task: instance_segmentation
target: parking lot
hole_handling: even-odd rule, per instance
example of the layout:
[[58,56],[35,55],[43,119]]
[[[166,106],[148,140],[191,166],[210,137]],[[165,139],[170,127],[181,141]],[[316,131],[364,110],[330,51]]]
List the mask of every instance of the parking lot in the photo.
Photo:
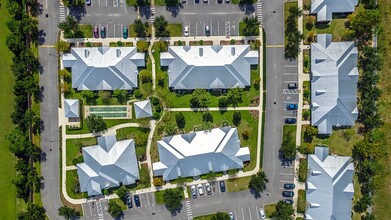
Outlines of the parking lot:
[[283,74],[282,78],[283,82],[282,96],[284,105],[283,114],[284,119],[287,118],[296,118],[297,114],[297,110],[287,110],[287,109],[286,105],[291,104],[296,104],[298,103],[299,95],[299,90],[297,89],[290,89],[288,88],[288,84],[293,83],[298,83],[297,69],[297,62],[295,62],[285,61],[283,68]]

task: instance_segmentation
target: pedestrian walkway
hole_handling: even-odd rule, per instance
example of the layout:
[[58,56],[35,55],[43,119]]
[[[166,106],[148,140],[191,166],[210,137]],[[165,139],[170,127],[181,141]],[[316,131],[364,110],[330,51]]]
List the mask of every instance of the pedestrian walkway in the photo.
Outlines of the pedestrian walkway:
[[193,219],[192,216],[192,212],[191,207],[190,200],[186,200],[185,203],[186,210],[187,214],[189,220]]

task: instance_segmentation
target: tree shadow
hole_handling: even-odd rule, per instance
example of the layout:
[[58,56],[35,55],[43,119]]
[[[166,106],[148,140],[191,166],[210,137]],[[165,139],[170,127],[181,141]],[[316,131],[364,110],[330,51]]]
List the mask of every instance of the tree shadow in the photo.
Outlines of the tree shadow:
[[257,191],[253,189],[250,189],[250,193],[253,195],[255,199],[261,198],[261,194]]
[[67,8],[69,9],[69,15],[74,17],[76,18],[78,22],[80,22],[82,17],[86,14],[86,10],[85,6],[81,6],[79,7],[71,7]]
[[30,12],[34,18],[35,17],[36,17],[42,14],[43,10],[43,5],[37,1],[38,2],[34,2],[36,3],[30,5]]
[[43,30],[39,30],[38,33],[38,43],[39,45],[43,45],[45,42],[46,32]]
[[245,12],[246,15],[250,15],[255,12],[255,8],[253,4],[243,3],[245,4],[239,4],[239,6],[240,10]]
[[180,5],[174,6],[166,7],[166,11],[169,11],[170,12],[172,17],[176,18],[178,15],[181,9],[183,9],[183,5],[182,4],[178,4]]
[[181,206],[173,211],[171,213],[172,218],[173,217],[178,215],[180,213],[183,206],[183,204],[181,204]]
[[148,6],[141,6],[139,12],[141,17],[145,17],[146,19],[150,19],[151,15],[151,8]]

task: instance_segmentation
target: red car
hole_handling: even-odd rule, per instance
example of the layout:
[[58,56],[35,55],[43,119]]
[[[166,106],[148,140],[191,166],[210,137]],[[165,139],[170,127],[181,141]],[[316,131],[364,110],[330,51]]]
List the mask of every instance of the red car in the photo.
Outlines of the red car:
[[94,29],[94,36],[95,38],[99,38],[99,30],[97,26],[95,26]]

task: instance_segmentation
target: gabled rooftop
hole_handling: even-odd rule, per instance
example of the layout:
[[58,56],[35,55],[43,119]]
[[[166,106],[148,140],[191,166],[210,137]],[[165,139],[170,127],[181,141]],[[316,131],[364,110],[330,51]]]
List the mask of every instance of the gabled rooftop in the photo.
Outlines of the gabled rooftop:
[[331,21],[332,19],[332,14],[335,13],[350,13],[355,11],[355,6],[358,5],[358,0],[311,0],[311,14],[317,14],[317,21]]

